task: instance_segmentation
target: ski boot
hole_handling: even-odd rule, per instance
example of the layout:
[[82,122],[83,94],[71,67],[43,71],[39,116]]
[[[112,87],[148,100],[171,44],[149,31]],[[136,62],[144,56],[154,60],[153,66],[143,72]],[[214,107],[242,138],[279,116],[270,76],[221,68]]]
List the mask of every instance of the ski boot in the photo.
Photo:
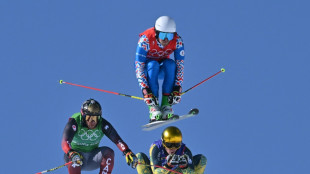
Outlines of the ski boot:
[[160,106],[149,106],[150,119],[150,123],[151,122],[162,120],[162,113],[159,107]]
[[177,119],[176,117],[178,116],[174,115],[174,112],[171,105],[169,104],[168,100],[169,96],[167,96],[163,95],[162,100],[161,108],[162,114],[162,119],[164,120]]

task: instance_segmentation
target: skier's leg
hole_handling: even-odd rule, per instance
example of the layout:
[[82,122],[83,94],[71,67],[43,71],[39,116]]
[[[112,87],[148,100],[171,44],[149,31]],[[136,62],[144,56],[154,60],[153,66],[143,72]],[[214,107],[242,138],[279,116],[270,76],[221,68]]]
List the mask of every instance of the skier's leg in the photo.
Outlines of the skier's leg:
[[187,169],[179,169],[175,170],[183,174],[194,174],[192,173],[196,174],[198,174],[194,171],[195,170],[189,167],[185,168]]
[[207,163],[207,159],[204,155],[200,154],[196,155],[193,158],[194,167],[195,171],[195,174],[203,174],[205,170]]
[[146,69],[147,73],[148,81],[150,88],[151,89],[154,96],[158,98],[158,92],[159,88],[158,81],[158,76],[160,68],[159,63],[157,61],[153,60],[146,62]]
[[109,174],[112,172],[114,164],[114,152],[111,148],[104,146],[102,147],[100,147],[88,153],[81,153],[85,156],[84,161],[85,161],[82,167],[82,170],[89,171],[91,171],[100,168],[100,174],[103,173]]
[[72,167],[72,165],[69,165],[68,168],[68,173],[71,174],[81,174],[81,167],[80,166],[78,167]]
[[[150,166],[146,166],[151,164],[150,163],[150,162],[146,154],[145,154],[141,152],[142,153],[137,153],[136,155],[138,159],[138,163],[139,163],[137,166],[137,170],[138,174],[152,174],[152,171]],[[143,165],[144,164],[146,165]]]
[[[68,171],[69,174],[81,174],[81,167],[80,166],[78,167],[72,167],[71,163],[70,165],[67,165]],[[65,153],[64,155],[64,159],[65,163],[69,162],[69,158]]]
[[99,174],[103,173],[110,174],[112,172],[114,165],[114,151],[111,149],[107,147],[104,151],[103,153],[103,157],[100,165],[100,170]]
[[[148,79],[148,83],[152,92],[154,96],[158,99],[158,92],[159,88],[158,81],[158,76],[160,68],[160,66],[158,62],[154,60],[151,60],[146,63],[146,70]],[[161,120],[162,114],[159,106],[149,106],[150,120],[150,122],[158,120]]]
[[171,59],[165,59],[162,64],[162,68],[164,72],[164,79],[162,88],[163,92],[162,90],[163,95],[170,95],[173,89],[174,84],[175,80],[175,76],[176,66],[175,61]]
[[174,113],[171,106],[168,101],[170,95],[171,95],[173,88],[175,80],[175,76],[176,66],[175,62],[171,59],[167,59],[165,60],[164,60],[162,65],[162,69],[164,72],[164,79],[162,89],[163,96],[162,97],[161,108],[163,115],[163,119],[170,119],[173,115]]

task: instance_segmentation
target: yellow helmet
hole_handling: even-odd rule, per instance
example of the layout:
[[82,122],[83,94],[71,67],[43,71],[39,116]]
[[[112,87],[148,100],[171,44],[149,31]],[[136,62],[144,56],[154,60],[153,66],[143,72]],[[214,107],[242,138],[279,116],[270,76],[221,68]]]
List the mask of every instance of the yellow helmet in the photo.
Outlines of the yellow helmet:
[[179,148],[181,146],[182,142],[182,134],[180,130],[177,127],[171,126],[165,129],[162,134],[162,141],[164,146],[168,148]]

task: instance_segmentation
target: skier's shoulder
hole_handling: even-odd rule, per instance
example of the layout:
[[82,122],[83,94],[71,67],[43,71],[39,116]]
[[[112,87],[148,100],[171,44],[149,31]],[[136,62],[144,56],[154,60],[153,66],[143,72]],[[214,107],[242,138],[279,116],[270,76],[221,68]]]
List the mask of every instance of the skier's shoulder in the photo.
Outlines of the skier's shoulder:
[[149,37],[153,35],[155,36],[155,31],[154,27],[152,27],[147,29],[138,35],[140,36],[138,37],[144,36],[142,35]]
[[101,116],[100,122],[104,124],[110,124],[111,126],[111,123],[106,119],[102,117]]
[[155,153],[159,152],[159,147],[155,144],[154,143],[152,144],[151,145],[149,150],[150,154],[157,154]]
[[101,125],[102,131],[105,133],[111,131],[109,130],[114,129],[112,125],[109,121],[102,117],[101,117],[99,125],[100,123]]
[[76,112],[78,113],[75,113],[72,115],[71,116],[69,119],[69,122],[75,122],[73,121],[78,122],[82,120],[82,116],[80,112]]
[[155,149],[154,148],[160,149],[162,146],[162,140],[157,140],[155,141],[151,144],[151,148]]
[[181,36],[179,35],[177,35],[176,38],[176,47],[179,48],[184,47],[184,42]]
[[71,118],[76,119],[80,119],[82,116],[83,115],[79,112],[75,113],[71,116]]
[[68,119],[67,125],[78,125],[79,121],[80,123],[82,119],[81,117],[81,113],[79,112],[77,113],[75,113],[70,117]]
[[191,151],[183,142],[181,148],[183,148],[183,152],[186,154],[191,153]]
[[177,33],[176,32],[176,37],[177,39],[181,39],[182,41],[182,37]]

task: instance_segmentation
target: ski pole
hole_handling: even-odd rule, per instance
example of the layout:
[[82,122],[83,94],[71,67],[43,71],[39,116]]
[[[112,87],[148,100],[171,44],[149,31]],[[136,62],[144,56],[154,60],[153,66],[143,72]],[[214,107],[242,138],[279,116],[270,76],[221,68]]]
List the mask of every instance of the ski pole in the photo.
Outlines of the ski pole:
[[47,170],[40,172],[39,172],[35,174],[40,174],[45,173],[56,170],[63,167],[72,163],[72,161],[69,162],[64,164],[60,166]]
[[159,168],[163,168],[161,169],[167,170],[174,173],[181,174],[183,173],[181,173],[171,169],[165,168],[161,166],[155,165],[151,165],[147,164],[137,163],[140,165],[149,166],[153,166]]
[[99,91],[113,94],[117,95],[124,96],[136,99],[143,100],[144,100],[143,98],[135,96],[125,94],[114,92],[101,89],[90,87],[81,85],[68,82],[66,82],[62,80],[60,80],[59,83],[62,84],[67,84],[80,87],[86,88]]
[[221,68],[221,70],[209,77],[200,82],[192,87],[181,93],[181,95],[182,95],[193,89],[198,86],[210,79],[219,74],[222,72],[223,72],[224,74],[225,70],[224,68]]
[[[99,91],[113,94],[117,95],[124,96],[136,99],[143,100],[144,100],[143,98],[139,97],[126,94],[119,93],[105,90],[97,88],[81,85],[68,82],[62,81],[64,80],[59,80],[59,83],[62,84],[66,84],[80,87],[90,89]],[[193,89],[198,86],[210,79],[222,72],[225,72],[225,70],[223,67],[220,71],[211,76],[197,84],[183,92],[180,94],[182,95]]]

